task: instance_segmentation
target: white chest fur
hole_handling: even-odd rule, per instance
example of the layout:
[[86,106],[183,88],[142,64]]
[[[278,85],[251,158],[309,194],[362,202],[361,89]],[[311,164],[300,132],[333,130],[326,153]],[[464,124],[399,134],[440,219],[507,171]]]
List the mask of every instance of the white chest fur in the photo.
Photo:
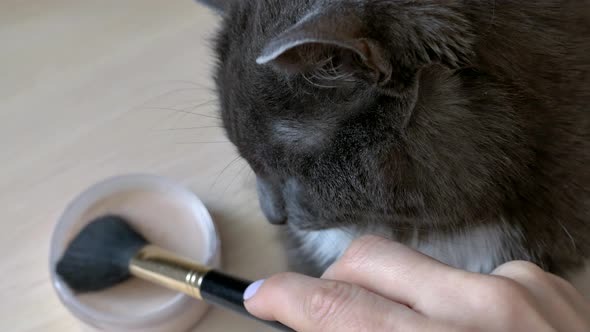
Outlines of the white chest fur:
[[[449,265],[474,272],[490,273],[499,263],[507,260],[505,251],[508,246],[517,245],[523,236],[516,230],[496,225],[497,226],[484,226],[476,227],[468,231],[456,233],[451,236],[432,235],[421,239],[417,236],[413,237],[407,244],[421,252]],[[303,244],[300,249],[320,266],[324,266],[341,256],[355,238],[364,234],[346,229],[332,229],[328,230],[307,232],[303,231],[296,232]],[[578,272],[568,278],[583,295],[590,300],[590,262],[588,262],[586,269]],[[371,232],[378,234],[383,234],[383,232]]]
[[[479,226],[469,230],[448,235],[435,235],[421,236],[417,234],[405,243],[419,251],[449,265],[474,272],[490,272],[500,262],[504,260],[506,246],[511,244],[520,242],[521,237],[518,232],[498,225]],[[296,233],[303,244],[301,249],[308,257],[312,257],[318,265],[325,265],[338,258],[346,249],[353,239],[367,233],[343,229],[332,229],[328,230],[307,232],[301,231]],[[370,233],[379,234],[384,234],[378,231]]]

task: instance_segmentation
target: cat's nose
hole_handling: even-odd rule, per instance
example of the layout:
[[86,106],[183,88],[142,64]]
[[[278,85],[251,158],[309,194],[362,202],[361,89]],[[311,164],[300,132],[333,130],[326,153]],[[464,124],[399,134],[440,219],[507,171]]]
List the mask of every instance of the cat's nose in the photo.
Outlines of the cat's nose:
[[287,216],[284,201],[280,187],[278,184],[270,180],[257,177],[257,189],[260,206],[264,214],[270,223],[276,225],[285,224],[287,220]]

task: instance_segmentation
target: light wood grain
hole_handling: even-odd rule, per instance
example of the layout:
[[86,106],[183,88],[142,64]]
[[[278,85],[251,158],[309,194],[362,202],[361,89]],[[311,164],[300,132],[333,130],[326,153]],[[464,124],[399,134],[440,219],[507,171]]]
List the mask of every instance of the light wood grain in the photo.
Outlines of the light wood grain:
[[[284,258],[273,228],[267,225],[258,209],[253,176],[245,162],[239,159],[232,163],[237,154],[220,129],[210,75],[213,60],[207,42],[217,24],[217,17],[191,0],[173,1],[139,0],[115,1],[77,1],[69,0],[35,1],[3,0],[0,4],[0,220],[1,281],[0,286],[0,331],[80,331],[78,323],[59,302],[49,282],[48,271],[48,247],[53,225],[66,204],[89,185],[112,175],[145,172],[166,176],[184,183],[202,198],[218,224],[222,238],[224,267],[228,271],[254,280],[284,269]],[[267,331],[257,324],[223,311],[211,310],[195,331]],[[185,113],[181,110],[204,114],[202,116]]]

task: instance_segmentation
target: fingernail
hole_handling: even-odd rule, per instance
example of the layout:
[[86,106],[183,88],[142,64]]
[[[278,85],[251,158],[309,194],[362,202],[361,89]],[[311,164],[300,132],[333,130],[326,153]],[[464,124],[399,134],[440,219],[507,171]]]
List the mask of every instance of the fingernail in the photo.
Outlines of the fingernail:
[[265,280],[263,279],[254,282],[248,286],[246,290],[244,291],[243,298],[246,301],[253,297],[256,293]]

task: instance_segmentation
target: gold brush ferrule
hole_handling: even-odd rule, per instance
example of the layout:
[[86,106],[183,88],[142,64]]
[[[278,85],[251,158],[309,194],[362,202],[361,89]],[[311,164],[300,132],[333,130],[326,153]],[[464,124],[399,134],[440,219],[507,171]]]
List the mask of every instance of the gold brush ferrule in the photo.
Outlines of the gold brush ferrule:
[[137,277],[186,294],[192,297],[202,300],[200,288],[203,278],[211,269],[211,268],[197,264],[187,259],[153,245],[147,245],[137,252],[137,253],[131,260],[129,269],[131,274]]

